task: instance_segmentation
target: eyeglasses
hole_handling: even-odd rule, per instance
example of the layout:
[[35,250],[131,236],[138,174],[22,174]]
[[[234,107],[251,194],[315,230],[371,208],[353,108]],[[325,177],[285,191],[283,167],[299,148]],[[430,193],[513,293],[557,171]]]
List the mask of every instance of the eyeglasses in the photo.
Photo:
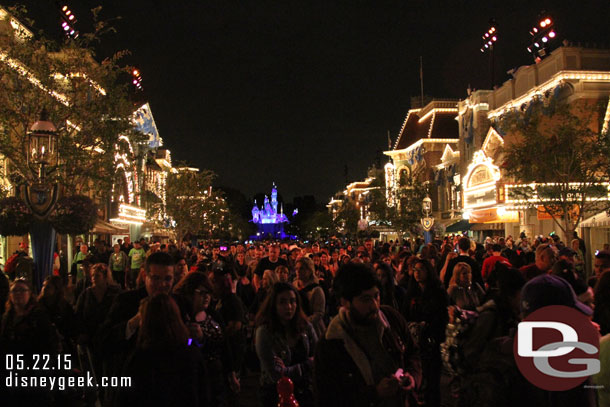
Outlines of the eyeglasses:
[[194,292],[203,296],[207,296],[212,294],[209,291],[200,289],[195,289]]
[[10,293],[14,294],[18,294],[28,292],[31,290],[27,288],[18,288],[10,290]]

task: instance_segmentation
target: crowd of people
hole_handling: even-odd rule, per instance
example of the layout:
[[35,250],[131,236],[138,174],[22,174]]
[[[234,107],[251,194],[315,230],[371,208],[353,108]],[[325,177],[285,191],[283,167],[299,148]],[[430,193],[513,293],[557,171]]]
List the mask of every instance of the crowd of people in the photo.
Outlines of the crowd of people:
[[577,235],[566,245],[556,236],[530,239],[524,233],[518,238],[490,237],[479,243],[465,236],[449,236],[426,244],[419,239],[382,243],[367,239],[362,242],[265,242],[223,245],[207,242],[196,245],[120,241],[111,248],[99,240],[90,248],[82,242],[70,267],[58,267],[37,293],[29,275],[0,274],[0,301],[3,313],[0,329],[0,351],[1,355],[70,354],[76,368],[59,374],[81,375],[90,370],[96,378],[118,376],[133,378],[130,388],[98,388],[70,391],[2,388],[1,405],[137,405],[238,406],[243,376],[254,373],[259,377],[258,401],[261,406],[278,406],[277,381],[286,377],[292,380],[294,396],[300,406],[535,406],[610,406],[610,386],[606,383],[609,366],[573,390],[552,393],[537,388],[520,375],[514,360],[512,346],[518,322],[525,316],[546,305],[564,305],[580,310],[600,332],[602,354],[606,359],[610,340],[610,250],[597,251],[591,274],[587,275],[587,248]]

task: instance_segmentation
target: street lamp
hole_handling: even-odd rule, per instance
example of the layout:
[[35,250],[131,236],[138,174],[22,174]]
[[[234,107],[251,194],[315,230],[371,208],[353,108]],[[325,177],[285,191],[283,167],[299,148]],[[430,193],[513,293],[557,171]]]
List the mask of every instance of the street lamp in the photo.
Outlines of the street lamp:
[[27,143],[28,149],[26,157],[27,165],[34,174],[38,183],[44,183],[46,178],[48,166],[52,169],[58,164],[57,139],[57,130],[53,123],[48,120],[47,113],[44,109],[39,120],[35,122],[31,127],[27,135]]
[[431,202],[432,202],[428,195],[423,199],[422,204],[422,210],[424,214],[424,216],[428,216],[430,214],[431,210]]
[[40,119],[33,124],[26,136],[26,164],[29,174],[23,174],[25,179],[23,188],[19,188],[17,194],[21,195],[38,221],[33,223],[30,229],[30,234],[35,267],[33,286],[40,288],[45,277],[52,274],[53,256],[56,238],[56,234],[48,219],[49,214],[53,211],[59,195],[59,186],[56,179],[51,179],[48,175],[55,172],[59,163],[58,148],[58,136],[56,127],[48,118],[47,111],[43,109]]
[[424,230],[425,242],[429,244],[432,240],[432,235],[429,233],[434,223],[434,218],[430,216],[432,209],[432,202],[429,196],[426,195],[422,202],[422,212],[424,216],[421,220],[421,223]]

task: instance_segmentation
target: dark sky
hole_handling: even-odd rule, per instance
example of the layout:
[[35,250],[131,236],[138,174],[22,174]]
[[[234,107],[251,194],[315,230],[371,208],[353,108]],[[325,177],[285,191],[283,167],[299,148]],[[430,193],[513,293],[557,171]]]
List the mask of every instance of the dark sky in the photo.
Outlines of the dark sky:
[[[174,160],[185,160],[198,167],[211,169],[219,175],[218,184],[240,189],[247,195],[269,191],[274,180],[285,198],[313,193],[319,201],[327,201],[333,193],[345,187],[344,165],[348,165],[350,181],[364,178],[378,151],[387,149],[387,130],[394,141],[410,105],[410,97],[419,95],[419,55],[423,56],[425,93],[435,97],[464,98],[469,84],[474,88],[489,88],[489,57],[480,53],[481,35],[488,27],[488,19],[496,17],[499,33],[496,62],[498,82],[506,80],[506,70],[532,62],[526,51],[530,29],[544,8],[555,18],[559,40],[606,42],[610,39],[608,0],[564,1],[397,1],[319,1],[315,0],[285,1],[211,1],[103,0],[103,17],[122,16],[116,24],[119,33],[107,37],[108,45],[133,52],[127,62],[141,68],[146,95],[161,134]],[[40,27],[59,31],[58,12],[54,0],[23,1]],[[100,0],[66,1],[82,22],[81,31],[86,29],[86,15]]]

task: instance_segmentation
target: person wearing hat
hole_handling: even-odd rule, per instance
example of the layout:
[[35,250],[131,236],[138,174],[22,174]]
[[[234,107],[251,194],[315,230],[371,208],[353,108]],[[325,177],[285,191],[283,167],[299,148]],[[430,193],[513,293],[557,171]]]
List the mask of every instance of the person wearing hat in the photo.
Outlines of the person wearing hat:
[[[477,355],[477,369],[468,382],[465,394],[461,395],[460,405],[532,406],[555,407],[596,407],[595,392],[591,385],[591,378],[573,389],[559,392],[547,391],[535,386],[521,374],[515,362],[514,349],[516,333],[499,338],[490,342],[483,352]],[[551,274],[543,274],[533,278],[524,285],[521,294],[520,309],[524,318],[537,310],[547,306],[556,305],[561,305],[573,308],[589,318],[593,313],[592,309],[578,300],[574,291],[568,282],[562,278]]]
[[569,247],[563,247],[558,251],[559,260],[565,260],[573,264],[574,265],[576,252],[572,249]]
[[[528,282],[523,288],[521,296],[521,308],[523,317],[526,317],[535,311],[544,307],[554,305],[563,305],[577,310],[590,319],[593,314],[593,310],[588,306],[580,301],[569,282],[562,278],[551,274],[547,274],[536,277]],[[537,398],[548,401],[552,406],[596,406],[595,393],[591,385],[591,379],[587,379],[584,383],[573,389],[562,392],[554,392],[544,391],[538,388],[534,388],[536,393]]]
[[524,285],[521,295],[521,310],[524,318],[537,310],[546,306],[555,305],[564,305],[576,309],[589,317],[593,315],[593,310],[588,306],[578,300],[577,296],[569,282],[565,279],[552,274],[545,274],[534,278]]

